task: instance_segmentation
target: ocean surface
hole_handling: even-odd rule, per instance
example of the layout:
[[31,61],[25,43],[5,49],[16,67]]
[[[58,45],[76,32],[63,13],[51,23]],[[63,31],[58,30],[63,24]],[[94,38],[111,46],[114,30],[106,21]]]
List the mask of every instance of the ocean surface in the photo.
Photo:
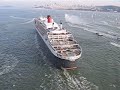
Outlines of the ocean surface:
[[[28,9],[8,8],[0,7],[0,90],[120,90],[120,38],[119,40],[120,34],[120,13],[98,12],[85,11],[65,10],[58,10],[36,9]],[[78,69],[69,71],[64,70],[60,70],[54,67],[47,56],[48,55],[47,50],[43,51],[43,44],[40,37],[37,33],[35,29],[33,21],[35,17],[48,15],[49,13],[55,20],[58,24],[61,20],[63,22],[63,26],[72,33],[75,38],[82,48],[82,56],[77,62]]]

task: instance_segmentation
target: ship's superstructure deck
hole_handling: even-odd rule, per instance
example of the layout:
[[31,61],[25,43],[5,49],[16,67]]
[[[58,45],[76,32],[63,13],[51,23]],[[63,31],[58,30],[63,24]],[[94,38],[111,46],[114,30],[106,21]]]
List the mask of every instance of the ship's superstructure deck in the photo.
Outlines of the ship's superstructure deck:
[[57,55],[65,59],[70,57],[74,57],[80,55],[80,53],[81,53],[79,44],[77,44],[77,43],[74,39],[71,33],[66,31],[67,30],[61,29],[61,31],[62,32],[58,33],[53,32],[55,33],[49,32],[48,34],[48,38],[51,44],[52,48],[56,51]]

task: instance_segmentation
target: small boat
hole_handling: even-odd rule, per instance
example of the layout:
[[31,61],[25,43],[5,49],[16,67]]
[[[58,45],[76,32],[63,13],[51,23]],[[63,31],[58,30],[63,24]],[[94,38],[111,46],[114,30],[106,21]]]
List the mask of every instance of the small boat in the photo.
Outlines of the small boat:
[[94,33],[99,36],[103,36],[103,35],[99,33]]

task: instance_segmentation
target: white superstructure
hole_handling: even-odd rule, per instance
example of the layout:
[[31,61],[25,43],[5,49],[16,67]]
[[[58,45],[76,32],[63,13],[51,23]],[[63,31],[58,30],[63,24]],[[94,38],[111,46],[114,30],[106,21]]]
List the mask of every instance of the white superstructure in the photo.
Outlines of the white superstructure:
[[81,47],[77,43],[73,36],[70,32],[63,28],[62,29],[62,24],[59,25],[55,22],[54,21],[51,17],[49,14],[47,18],[40,17],[35,19],[35,25],[38,32],[49,49],[50,49],[51,53],[52,53],[57,57],[61,59],[72,61],[74,61],[79,58],[81,57],[81,53],[82,53]]

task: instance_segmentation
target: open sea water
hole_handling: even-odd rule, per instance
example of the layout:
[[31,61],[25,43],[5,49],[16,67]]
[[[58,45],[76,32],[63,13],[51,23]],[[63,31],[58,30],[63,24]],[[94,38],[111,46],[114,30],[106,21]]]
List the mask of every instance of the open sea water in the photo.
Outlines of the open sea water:
[[[116,39],[120,37],[120,13],[98,12],[85,11],[65,10],[30,9],[6,8],[0,7],[0,90],[120,90],[120,40]],[[82,48],[82,56],[77,62],[78,69],[70,71],[56,69],[49,60],[47,56],[47,50],[45,51],[42,50],[42,45],[40,38],[35,29],[33,21],[35,17],[48,15],[49,13],[55,20],[58,24],[61,20],[63,23],[63,27],[64,27],[73,34],[74,38],[75,38]],[[100,34],[101,36],[97,35],[96,33]]]

